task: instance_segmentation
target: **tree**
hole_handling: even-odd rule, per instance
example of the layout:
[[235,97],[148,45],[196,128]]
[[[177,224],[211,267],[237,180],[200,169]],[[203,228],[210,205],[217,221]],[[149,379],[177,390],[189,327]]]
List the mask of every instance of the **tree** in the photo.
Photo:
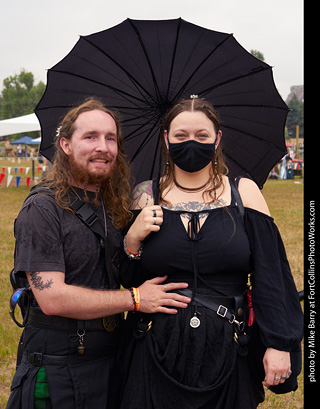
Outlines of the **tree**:
[[259,52],[261,51],[256,50],[252,50],[254,49],[250,50],[250,53],[255,57],[260,60],[264,62],[265,61],[263,53]]
[[45,88],[45,84],[41,81],[35,85],[34,82],[34,77],[32,73],[22,70],[18,75],[7,77],[9,78],[4,79],[3,84],[1,114],[1,119],[6,119],[29,114],[32,113],[44,92]]
[[296,125],[299,125],[299,133],[301,138],[304,134],[304,103],[299,101],[296,95],[294,94],[287,104],[290,110],[287,117],[286,126],[288,130],[288,133],[291,138],[295,138],[296,136]]

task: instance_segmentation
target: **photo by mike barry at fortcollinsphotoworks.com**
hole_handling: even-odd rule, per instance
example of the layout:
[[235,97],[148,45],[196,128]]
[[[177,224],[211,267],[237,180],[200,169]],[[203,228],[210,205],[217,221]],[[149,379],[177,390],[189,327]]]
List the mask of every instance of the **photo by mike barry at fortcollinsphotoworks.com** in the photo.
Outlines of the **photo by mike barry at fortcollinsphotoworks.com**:
[[317,319],[316,282],[316,207],[315,200],[310,200],[308,203],[309,207],[308,212],[306,208],[306,223],[305,228],[306,232],[305,251],[305,289],[307,293],[305,298],[306,302],[305,309],[305,330],[306,328],[305,338],[307,342],[305,346],[305,377],[306,387],[310,387],[315,388],[317,383],[317,356],[316,341]]

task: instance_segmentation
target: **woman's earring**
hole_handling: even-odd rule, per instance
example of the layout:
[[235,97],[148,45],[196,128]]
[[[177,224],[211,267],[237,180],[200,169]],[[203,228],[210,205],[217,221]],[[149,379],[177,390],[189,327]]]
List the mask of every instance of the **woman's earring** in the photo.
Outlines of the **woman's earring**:
[[165,164],[165,168],[167,174],[168,171],[169,166],[170,168],[169,156],[169,152],[167,149],[167,158]]

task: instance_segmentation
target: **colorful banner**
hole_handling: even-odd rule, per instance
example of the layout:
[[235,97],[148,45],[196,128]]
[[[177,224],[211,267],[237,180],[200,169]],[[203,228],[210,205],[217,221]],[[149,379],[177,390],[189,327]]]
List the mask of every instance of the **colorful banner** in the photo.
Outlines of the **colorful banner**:
[[7,186],[8,188],[10,184],[13,178],[13,177],[14,176],[9,174],[7,180]]
[[[17,178],[15,182],[16,187],[25,184],[25,180],[28,188],[29,188],[33,177],[27,176],[30,172],[31,166],[26,167],[20,166],[0,166],[0,185],[3,187],[4,183],[8,187],[12,184],[13,177]],[[43,165],[35,167],[35,175],[31,175],[34,177],[36,174],[36,181],[38,180],[42,173],[46,170],[47,166]],[[3,182],[5,178],[7,175],[7,182]],[[2,181],[3,184],[1,185]],[[2,168],[2,174],[1,172]]]

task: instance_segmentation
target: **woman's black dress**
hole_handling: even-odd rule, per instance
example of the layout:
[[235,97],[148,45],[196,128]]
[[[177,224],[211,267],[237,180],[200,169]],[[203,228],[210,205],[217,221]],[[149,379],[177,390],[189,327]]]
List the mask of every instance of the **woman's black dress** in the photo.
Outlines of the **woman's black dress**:
[[[244,224],[233,196],[230,205],[196,213],[191,211],[187,232],[181,218],[183,212],[163,208],[163,223],[159,232],[152,234],[145,241],[141,261],[130,260],[124,257],[121,269],[121,279],[124,287],[139,286],[143,281],[159,276],[168,275],[168,282],[188,282],[191,290],[210,299],[216,296],[232,296],[244,293],[248,276],[254,262],[254,281],[253,302],[256,319],[262,332],[264,345],[291,352],[302,338],[303,319],[299,301],[280,236],[272,218],[254,210],[246,209]],[[198,409],[254,409],[264,398],[262,380],[250,366],[247,354],[234,341],[234,326],[209,309],[193,303],[186,309],[180,309],[176,315],[160,314],[147,315],[138,313],[129,313],[120,364],[123,371],[122,409]],[[136,327],[142,316],[146,322],[152,321],[151,331],[141,333]],[[190,326],[190,319],[196,314],[200,321],[200,325],[197,329]]]

